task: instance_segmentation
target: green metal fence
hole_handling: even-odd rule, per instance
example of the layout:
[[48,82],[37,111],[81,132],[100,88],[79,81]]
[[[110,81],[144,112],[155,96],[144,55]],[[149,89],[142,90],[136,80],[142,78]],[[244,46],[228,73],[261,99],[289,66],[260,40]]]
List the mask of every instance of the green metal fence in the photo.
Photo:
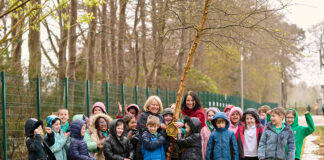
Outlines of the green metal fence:
[[[23,77],[19,77],[12,75],[6,75],[1,71],[1,95],[0,140],[0,159],[27,159],[27,152],[25,144],[24,128],[24,124],[27,119],[33,117],[40,119],[45,120],[47,116],[57,112],[59,108],[65,107],[69,110],[70,120],[74,114],[82,114],[89,115],[91,105],[98,101],[103,102],[106,106],[107,112],[114,118],[118,111],[117,101],[128,104],[135,103],[142,107],[149,96],[154,95],[158,95],[161,99],[164,107],[167,107],[171,104],[176,102],[177,90],[167,90],[148,88],[133,87],[121,85],[114,85],[107,82],[103,84],[90,83],[89,81],[81,82],[66,79],[62,81],[55,79],[42,78],[30,79]],[[238,96],[226,96],[214,93],[204,92],[197,92],[198,95],[204,107],[209,107],[213,106],[217,107],[222,111],[226,105],[232,104],[239,107],[242,99]],[[258,103],[244,98],[245,108],[257,108],[264,104],[266,104],[273,108],[278,105],[275,103]]]

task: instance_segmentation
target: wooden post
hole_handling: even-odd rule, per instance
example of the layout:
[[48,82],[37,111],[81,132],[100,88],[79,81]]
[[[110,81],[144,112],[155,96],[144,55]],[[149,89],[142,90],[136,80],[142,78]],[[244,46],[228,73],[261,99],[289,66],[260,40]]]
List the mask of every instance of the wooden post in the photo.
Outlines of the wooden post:
[[[182,74],[182,76],[178,92],[176,101],[176,105],[174,113],[174,122],[176,122],[179,120],[180,112],[181,98],[182,100],[183,93],[185,89],[186,80],[187,80],[188,73],[190,70],[191,63],[200,38],[200,36],[203,30],[205,22],[206,22],[208,12],[208,8],[210,4],[210,0],[206,0],[205,3],[204,10],[200,24],[198,28],[197,27],[197,31],[195,39],[191,47],[187,61],[184,71]],[[171,137],[171,142],[169,147],[168,147],[166,159],[169,160],[171,160],[171,153],[173,149],[174,141],[174,137]]]

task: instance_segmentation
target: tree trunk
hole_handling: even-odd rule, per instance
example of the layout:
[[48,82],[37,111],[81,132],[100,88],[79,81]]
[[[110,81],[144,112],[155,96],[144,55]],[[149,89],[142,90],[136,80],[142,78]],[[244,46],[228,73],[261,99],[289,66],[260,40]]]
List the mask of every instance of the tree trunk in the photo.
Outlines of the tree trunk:
[[[22,76],[21,59],[21,46],[23,41],[22,38],[22,34],[20,34],[21,29],[24,24],[22,22],[12,33],[12,37],[16,37],[13,39],[16,39],[14,45],[13,43],[12,53],[12,57],[11,66],[10,70],[17,75]],[[12,18],[12,26],[14,26],[18,21],[19,20],[13,17]],[[23,16],[19,15],[19,19]]]
[[118,40],[118,84],[123,84],[125,80],[125,68],[124,59],[125,53],[124,46],[126,35],[126,10],[127,0],[120,0],[119,2],[120,8],[119,15]]
[[116,11],[115,0],[110,0],[110,42],[111,52],[110,50],[111,58],[111,66],[112,64],[111,70],[111,74],[110,76],[112,83],[116,83],[117,81],[117,58],[116,54],[115,37],[116,31],[115,27],[116,23]]
[[[40,37],[40,33],[39,31],[35,29],[35,27],[40,28],[40,23],[38,22],[36,22],[40,15],[41,10],[39,8],[35,13],[35,15],[31,15],[29,19],[29,28],[28,42],[29,58],[28,75],[29,79],[36,78],[37,75],[41,76],[41,52]],[[41,0],[32,0],[31,3],[33,5],[37,5],[41,4]]]
[[102,71],[103,75],[102,84],[106,84],[105,83],[108,79],[108,73],[107,68],[108,70],[107,49],[107,24],[107,4],[105,3],[103,3],[102,6],[101,24],[101,51]]
[[145,15],[145,0],[139,0],[140,7],[140,11],[141,27],[141,34],[142,32],[141,39],[141,46],[142,58],[144,71],[145,77],[147,77],[148,71],[147,65],[146,62],[146,32]]
[[[180,77],[183,71],[183,62],[185,47],[185,35],[186,33],[184,29],[181,30],[180,42],[180,46],[178,58],[178,74]],[[184,25],[186,23],[185,12],[186,14],[185,9],[185,7],[182,7],[180,13],[180,17]],[[184,1],[183,3],[185,3]]]
[[139,20],[138,16],[138,12],[140,5],[141,2],[138,2],[137,7],[136,5],[135,16],[133,32],[135,41],[135,46],[134,50],[135,56],[135,68],[136,66],[135,76],[134,85],[136,86],[138,85],[139,73],[139,68],[140,70],[139,65],[140,67],[139,61],[139,57],[138,40],[139,40],[138,33],[136,27],[137,29],[137,25]]
[[67,23],[62,17],[63,14],[67,14],[68,13],[68,9],[67,8],[63,8],[58,11],[59,15],[60,23],[60,32],[59,49],[58,55],[59,69],[58,73],[59,77],[59,79],[63,81],[66,75],[66,53],[67,43],[68,35],[68,31],[66,28],[66,23]]
[[94,19],[91,20],[89,24],[88,40],[87,61],[87,79],[92,83],[94,83],[95,77],[95,62],[96,44],[96,32],[97,20],[96,22],[97,14],[97,7],[95,6],[88,8],[89,12],[92,12],[93,14]]

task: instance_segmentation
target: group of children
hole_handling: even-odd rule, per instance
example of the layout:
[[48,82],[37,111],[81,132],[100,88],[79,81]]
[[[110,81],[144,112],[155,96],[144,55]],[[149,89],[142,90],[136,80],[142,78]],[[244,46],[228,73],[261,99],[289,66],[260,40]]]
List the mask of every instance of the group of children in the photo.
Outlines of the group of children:
[[[45,137],[43,134],[43,121],[32,118],[26,121],[25,127],[26,137],[26,145],[28,149],[29,159],[86,160],[102,159],[115,160],[131,160],[135,159],[154,160],[162,160],[166,159],[166,155],[171,155],[171,159],[180,159],[187,160],[194,159],[215,160],[222,159],[227,160],[231,159],[235,160],[244,159],[248,160],[279,159],[287,159],[289,160],[300,159],[301,150],[304,138],[313,132],[315,128],[310,113],[305,112],[305,115],[308,127],[299,126],[297,112],[292,109],[285,110],[279,107],[271,110],[269,106],[262,106],[257,110],[250,108],[243,112],[240,108],[230,105],[225,108],[224,112],[220,112],[218,108],[212,107],[205,110],[206,120],[205,126],[202,126],[199,118],[186,116],[181,118],[176,126],[178,126],[178,134],[174,137],[169,137],[166,133],[166,128],[173,120],[174,104],[163,110],[162,104],[160,98],[156,96],[150,96],[143,107],[142,114],[137,104],[131,104],[126,108],[124,118],[119,111],[114,120],[107,114],[104,104],[99,101],[92,106],[89,118],[81,114],[74,115],[71,123],[68,122],[69,116],[67,109],[59,109],[58,115],[51,115],[46,118]],[[171,150],[170,144],[174,144]]]

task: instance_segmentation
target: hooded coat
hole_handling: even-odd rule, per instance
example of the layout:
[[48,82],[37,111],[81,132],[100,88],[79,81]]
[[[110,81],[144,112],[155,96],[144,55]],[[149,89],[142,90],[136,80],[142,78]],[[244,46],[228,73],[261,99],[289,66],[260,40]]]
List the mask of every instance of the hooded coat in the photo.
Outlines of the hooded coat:
[[[128,105],[128,107],[126,109],[128,113],[129,111],[129,109],[134,108],[136,111],[135,119],[137,120],[138,117],[140,113],[140,109],[139,109],[138,105],[134,104],[132,104]],[[121,115],[116,115],[116,119],[121,119],[124,117]]]
[[35,137],[34,134],[34,130],[40,126],[43,126],[43,122],[34,118],[31,118],[26,121],[25,126],[26,144],[28,151],[28,159],[31,160],[39,159],[40,160],[54,160],[56,159],[54,155],[49,148],[48,144],[54,145],[54,133],[49,134],[49,135],[44,141],[40,135],[38,133]]
[[94,110],[97,106],[98,107],[103,111],[103,114],[107,114],[106,108],[105,105],[101,102],[95,102],[97,103],[93,104],[92,108],[91,106],[90,114],[89,118],[91,119],[93,115],[94,117]]
[[244,136],[244,132],[245,122],[245,118],[247,114],[251,114],[255,119],[256,133],[257,144],[258,146],[263,132],[263,130],[264,128],[260,121],[260,119],[258,115],[256,110],[252,108],[248,108],[244,113],[242,118],[242,122],[238,127],[236,134],[235,134],[237,141],[239,152],[240,159],[245,157],[244,152],[244,141],[245,141]]
[[289,110],[293,110],[295,114],[295,118],[293,122],[290,126],[295,138],[296,149],[295,154],[295,158],[300,159],[303,143],[305,137],[311,134],[315,131],[315,128],[314,123],[312,117],[310,113],[305,114],[305,118],[308,126],[307,127],[301,126],[299,125],[298,120],[298,115],[296,111],[297,110],[291,109],[287,109]]
[[[214,126],[215,129],[210,136],[207,147],[207,151],[205,159],[208,160],[218,160],[222,159],[231,160],[239,160],[239,154],[236,139],[233,131],[229,130],[230,123],[226,115],[222,112],[219,112],[214,115],[214,117],[211,122]],[[217,128],[216,121],[218,119],[224,119],[226,122],[225,128]]]
[[[92,132],[91,137],[91,141],[96,143],[97,145],[102,139],[99,138],[98,134],[100,131],[96,129],[95,124],[96,120],[100,118],[104,118],[106,120],[108,127],[110,123],[111,123],[112,119],[111,117],[105,114],[96,114],[98,115],[94,115],[91,119],[90,124],[90,129]],[[97,150],[96,153],[94,153],[95,158],[99,160],[101,160],[105,159],[102,151]],[[105,139],[104,137],[103,139]]]
[[239,124],[235,125],[231,122],[231,118],[234,112],[238,112],[240,116],[241,119],[243,115],[243,114],[242,110],[238,107],[233,107],[230,111],[228,119],[229,119],[230,123],[229,129],[233,131],[235,135],[237,131],[239,125],[241,125],[239,121],[238,123]]
[[152,135],[147,129],[142,135],[141,142],[142,146],[141,144],[142,155],[144,160],[164,160],[166,159],[165,154],[164,145],[166,142],[166,141],[163,135],[159,133],[156,134],[158,135]]
[[[295,139],[293,135],[293,133],[290,127],[286,122],[285,124],[285,128],[278,134],[274,129],[272,125],[272,123],[267,123],[260,140],[258,150],[258,158],[261,159],[277,159],[294,160],[295,158]],[[288,145],[288,155],[286,151]]]
[[109,126],[109,133],[110,133],[108,137],[104,142],[103,150],[104,154],[106,160],[123,160],[126,158],[133,159],[133,152],[132,145],[127,137],[122,134],[121,137],[118,137],[116,132],[117,122],[122,122],[125,130],[126,127],[124,121],[121,119],[116,119],[112,121]]
[[[61,160],[67,160],[67,150],[69,145],[69,141],[68,137],[65,136],[62,129],[57,133],[55,133],[52,127],[54,121],[57,119],[59,119],[60,123],[61,121],[58,117],[54,115],[51,115],[46,118],[47,126],[48,127],[50,127],[54,133],[55,142],[51,147],[50,145],[50,149],[54,154],[56,158],[56,159]],[[48,133],[47,135],[44,137],[48,137]]]
[[190,117],[185,117],[184,122],[185,123],[187,123],[190,128],[190,133],[187,133],[186,137],[182,137],[181,134],[182,133],[178,133],[176,142],[182,150],[181,159],[184,160],[197,160],[202,159],[202,148],[200,132],[200,126],[201,124],[199,119],[194,117],[188,118]]
[[[90,126],[87,126],[86,130],[84,134],[84,140],[86,141],[87,145],[88,151],[91,153],[95,152],[97,149],[97,143],[96,143],[91,140],[91,136],[89,132],[89,128],[88,127]],[[77,119],[82,120],[87,122],[87,120],[90,120],[82,114],[79,114],[74,116],[73,117],[72,121]]]

